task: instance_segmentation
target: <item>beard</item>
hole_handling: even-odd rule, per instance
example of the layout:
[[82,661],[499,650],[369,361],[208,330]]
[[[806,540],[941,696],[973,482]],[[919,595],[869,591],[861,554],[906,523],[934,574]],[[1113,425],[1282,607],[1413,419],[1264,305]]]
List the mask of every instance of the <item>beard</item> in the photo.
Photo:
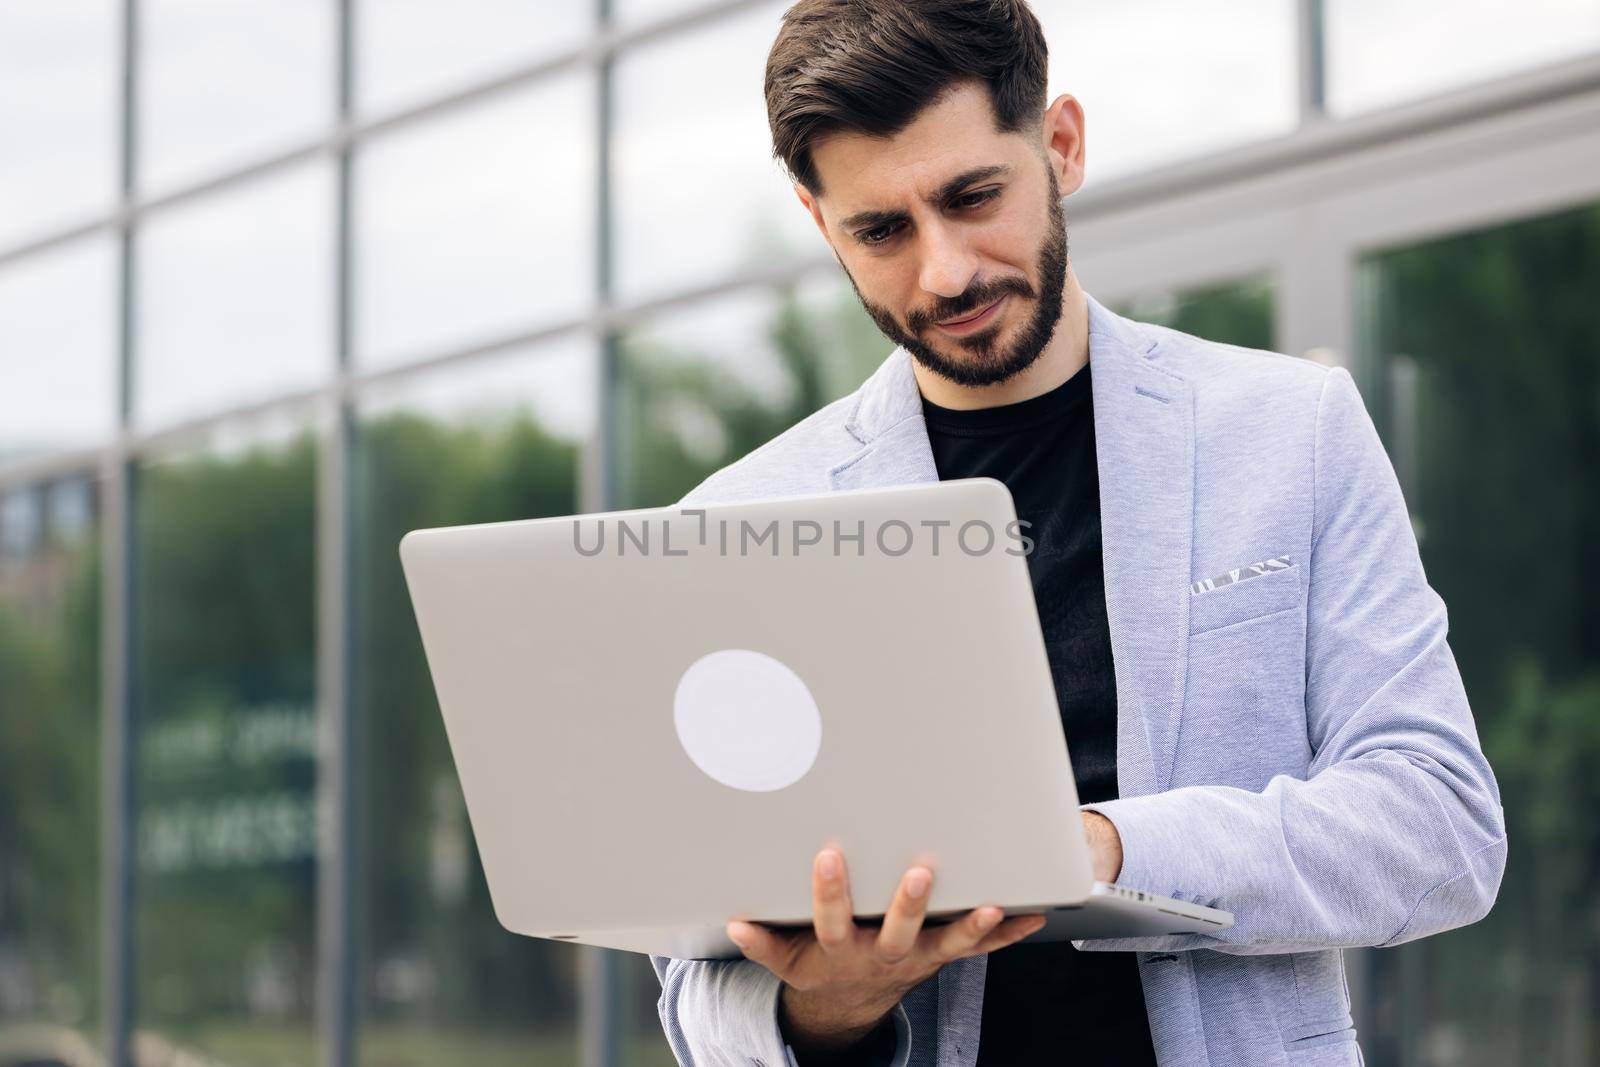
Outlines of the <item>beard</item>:
[[[1036,362],[1051,339],[1061,314],[1068,259],[1067,237],[1058,183],[1049,170],[1048,231],[1037,261],[1038,290],[1022,277],[973,282],[959,297],[937,299],[931,308],[910,311],[903,326],[887,308],[867,300],[846,268],[846,273],[864,309],[886,337],[906,350],[926,369],[956,384],[971,387],[992,385],[1008,380]],[[1012,343],[1002,347],[999,343],[1000,323],[972,335],[948,339],[964,352],[959,356],[948,356],[923,339],[924,334],[935,322],[970,315],[1008,294],[1034,301],[1033,314]]]

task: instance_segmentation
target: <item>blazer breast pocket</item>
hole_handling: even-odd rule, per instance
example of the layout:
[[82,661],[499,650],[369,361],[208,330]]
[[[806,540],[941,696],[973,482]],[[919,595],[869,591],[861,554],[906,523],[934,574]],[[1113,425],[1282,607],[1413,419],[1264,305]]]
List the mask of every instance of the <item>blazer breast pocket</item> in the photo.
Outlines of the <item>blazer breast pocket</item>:
[[1222,584],[1195,583],[1199,591],[1191,591],[1186,684],[1173,784],[1222,784],[1254,791],[1263,788],[1275,772],[1301,773],[1310,757],[1304,717],[1304,623],[1300,566],[1287,563],[1274,569],[1240,568]]
[[[1252,566],[1263,567],[1283,561],[1283,566],[1252,573],[1252,568],[1245,568],[1195,584],[1191,589],[1189,631],[1191,636],[1217,630],[1296,608],[1301,600],[1301,575],[1299,565],[1280,559]],[[1225,584],[1212,584],[1231,577]]]

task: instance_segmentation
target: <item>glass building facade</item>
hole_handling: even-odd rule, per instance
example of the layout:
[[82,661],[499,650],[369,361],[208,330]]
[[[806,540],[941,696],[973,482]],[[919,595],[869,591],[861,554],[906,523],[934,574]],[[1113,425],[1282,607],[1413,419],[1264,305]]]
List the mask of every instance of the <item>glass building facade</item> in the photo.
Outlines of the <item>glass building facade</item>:
[[[408,529],[662,504],[860,382],[887,351],[769,154],[760,73],[785,4],[776,0],[273,0],[61,0],[0,6],[0,842],[0,1063],[338,1067],[670,1064],[646,959],[509,935],[494,919],[398,563],[396,543]],[[1600,1057],[1600,796],[1600,617],[1600,0],[1453,5],[1440,0],[1035,0],[1051,43],[1051,92],[1074,92],[1088,112],[1088,184],[1065,205],[1075,269],[1091,294],[1128,314],[1214,339],[1347,365],[1357,377],[1404,484],[1429,577],[1451,608],[1451,641],[1504,795],[1512,852],[1499,904],[1483,923],[1394,949],[1348,951],[1351,1001],[1369,1064],[1590,1064]]]

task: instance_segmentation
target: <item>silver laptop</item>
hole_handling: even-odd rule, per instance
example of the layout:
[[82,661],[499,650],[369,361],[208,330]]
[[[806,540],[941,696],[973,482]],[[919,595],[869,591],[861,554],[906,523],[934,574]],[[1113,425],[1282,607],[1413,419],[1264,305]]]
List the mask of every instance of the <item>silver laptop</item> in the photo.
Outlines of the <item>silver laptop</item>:
[[811,859],[825,843],[843,850],[860,920],[880,919],[905,868],[922,862],[935,871],[929,921],[947,921],[987,902],[1049,918],[1035,940],[1217,931],[1232,924],[1231,914],[1093,880],[1071,768],[1012,498],[1000,481],[973,479],[705,507],[656,509],[413,531],[399,550],[494,907],[501,924],[519,934],[683,958],[736,957],[723,928],[732,917],[790,927],[809,923]]

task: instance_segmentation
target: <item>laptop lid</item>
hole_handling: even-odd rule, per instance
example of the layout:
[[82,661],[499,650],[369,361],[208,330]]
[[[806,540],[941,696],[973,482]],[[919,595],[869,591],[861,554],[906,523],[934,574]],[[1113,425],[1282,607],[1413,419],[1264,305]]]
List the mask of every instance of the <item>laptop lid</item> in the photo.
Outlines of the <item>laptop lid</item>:
[[400,543],[402,561],[496,913],[507,929],[536,937],[566,937],[592,930],[717,927],[733,916],[779,922],[810,920],[810,860],[825,843],[844,850],[858,914],[881,914],[905,868],[920,861],[936,870],[930,912],[958,911],[992,901],[1013,905],[1072,903],[1090,895],[1092,879],[1067,751],[1027,570],[1026,541],[1007,488],[990,478],[683,509],[669,508],[414,531]]

